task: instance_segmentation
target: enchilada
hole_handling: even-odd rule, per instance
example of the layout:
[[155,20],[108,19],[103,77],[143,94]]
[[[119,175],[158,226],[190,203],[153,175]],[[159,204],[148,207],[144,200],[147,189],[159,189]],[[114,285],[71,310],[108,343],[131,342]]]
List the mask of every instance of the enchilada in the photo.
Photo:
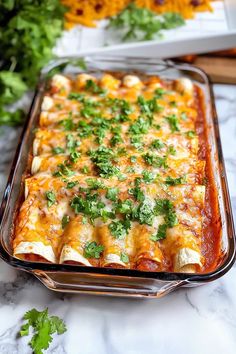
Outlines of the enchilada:
[[81,73],[74,79],[60,75],[55,75],[43,100],[39,120],[39,126],[36,132],[32,150],[31,175],[25,181],[25,200],[22,204],[18,213],[13,243],[14,255],[19,258],[46,262],[79,264],[87,266],[116,267],[149,271],[203,272],[209,266],[202,248],[206,215],[205,211],[210,205],[208,195],[214,193],[213,184],[209,193],[207,156],[203,142],[204,123],[202,121],[202,108],[199,89],[188,79],[181,78],[171,82],[162,80],[158,77],[141,78],[131,75],[104,74],[101,78]]

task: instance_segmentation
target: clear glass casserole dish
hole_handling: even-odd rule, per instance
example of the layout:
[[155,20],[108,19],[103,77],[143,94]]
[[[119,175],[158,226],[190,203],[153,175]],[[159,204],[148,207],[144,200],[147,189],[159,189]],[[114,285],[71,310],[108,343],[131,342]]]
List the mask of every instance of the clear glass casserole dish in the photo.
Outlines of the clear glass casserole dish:
[[[175,64],[171,62],[137,58],[104,58],[92,57],[86,59],[86,70],[77,65],[80,58],[63,58],[55,62],[45,70],[41,78],[26,122],[20,140],[13,163],[0,210],[0,257],[14,267],[27,271],[33,274],[50,289],[57,291],[109,295],[135,297],[160,297],[181,286],[197,286],[216,279],[228,271],[233,264],[235,256],[235,236],[232,215],[221,146],[217,119],[212,92],[207,75],[197,68],[184,64]],[[207,273],[191,274],[167,272],[147,272],[130,269],[120,269],[93,267],[87,267],[78,265],[60,264],[54,264],[26,261],[15,258],[12,254],[11,239],[14,225],[14,221],[18,206],[23,197],[23,189],[22,176],[27,173],[29,155],[31,151],[34,135],[34,130],[37,125],[42,99],[50,72],[57,70],[72,74],[86,72],[90,73],[106,71],[139,72],[148,75],[158,75],[162,78],[174,80],[179,77],[188,77],[202,89],[204,94],[205,115],[208,139],[208,143],[211,147],[210,158],[218,195],[220,219],[215,221],[221,225],[221,255],[214,271]]]

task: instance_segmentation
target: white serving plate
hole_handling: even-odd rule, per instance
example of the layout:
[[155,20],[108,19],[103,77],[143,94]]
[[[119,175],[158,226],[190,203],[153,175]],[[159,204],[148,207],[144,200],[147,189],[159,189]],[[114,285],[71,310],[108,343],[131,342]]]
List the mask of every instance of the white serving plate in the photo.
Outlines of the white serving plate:
[[64,32],[63,37],[59,40],[54,52],[57,56],[74,55],[85,55],[95,53],[106,53],[119,55],[132,56],[158,57],[161,58],[180,56],[180,55],[200,53],[226,49],[236,47],[236,0],[225,0],[211,3],[214,9],[213,13],[207,12],[201,13],[197,13],[195,19],[186,21],[186,25],[173,30],[163,31],[164,37],[160,39],[149,41],[126,43],[115,43],[108,36],[109,34],[106,29],[107,21],[100,21],[97,28],[88,28],[80,26],[76,26],[72,30]]

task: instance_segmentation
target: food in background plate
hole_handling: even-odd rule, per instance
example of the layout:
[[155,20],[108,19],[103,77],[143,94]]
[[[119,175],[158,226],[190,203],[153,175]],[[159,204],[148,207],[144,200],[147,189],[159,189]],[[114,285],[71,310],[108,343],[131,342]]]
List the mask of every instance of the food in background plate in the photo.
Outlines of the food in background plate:
[[74,79],[58,74],[53,77],[43,100],[32,152],[31,175],[25,179],[25,200],[21,206],[16,220],[13,244],[14,255],[20,259],[92,266],[129,268],[150,271],[202,272],[213,269],[218,256],[220,236],[213,221],[217,217],[215,189],[208,160],[208,151],[204,122],[204,110],[201,90],[187,78],[168,81],[156,76],[140,76],[118,73],[104,73],[100,78],[87,74],[80,74]]
[[210,0],[134,0],[136,1],[130,0],[81,0],[77,1],[73,0],[61,0],[62,4],[68,7],[68,11],[65,15],[66,23],[66,28],[69,29],[75,25],[80,24],[91,27],[96,27],[96,21],[118,15],[122,11],[126,9],[127,5],[132,4],[139,8],[145,8],[157,14],[163,14],[161,13],[171,12],[182,15],[185,19],[194,18],[195,12],[204,11],[212,11],[211,2]]

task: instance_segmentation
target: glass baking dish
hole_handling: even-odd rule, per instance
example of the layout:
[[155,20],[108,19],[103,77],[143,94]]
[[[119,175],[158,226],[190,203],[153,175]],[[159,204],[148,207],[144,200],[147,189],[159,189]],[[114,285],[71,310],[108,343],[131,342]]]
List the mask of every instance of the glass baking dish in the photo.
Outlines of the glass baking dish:
[[[50,289],[57,291],[93,294],[134,297],[149,297],[158,298],[182,286],[197,286],[219,278],[229,270],[233,264],[235,257],[235,235],[232,214],[221,145],[217,118],[212,91],[207,75],[199,69],[189,65],[151,59],[135,58],[90,57],[86,58],[86,70],[81,64],[81,57],[62,58],[54,62],[45,69],[40,79],[27,120],[24,127],[12,166],[0,210],[0,255],[2,259],[12,266],[33,274],[45,285]],[[138,72],[147,75],[155,74],[167,79],[175,79],[179,77],[188,77],[201,87],[204,93],[205,115],[209,142],[212,168],[218,193],[218,197],[220,220],[216,220],[221,225],[221,254],[216,269],[209,273],[190,274],[163,272],[147,272],[130,269],[118,269],[80,266],[64,264],[53,264],[20,260],[12,256],[11,241],[12,233],[16,211],[23,197],[23,185],[22,178],[27,172],[29,156],[31,152],[34,135],[34,129],[37,125],[42,98],[50,73],[54,73],[58,70],[65,73],[76,74],[84,72],[95,73],[106,71]]]

